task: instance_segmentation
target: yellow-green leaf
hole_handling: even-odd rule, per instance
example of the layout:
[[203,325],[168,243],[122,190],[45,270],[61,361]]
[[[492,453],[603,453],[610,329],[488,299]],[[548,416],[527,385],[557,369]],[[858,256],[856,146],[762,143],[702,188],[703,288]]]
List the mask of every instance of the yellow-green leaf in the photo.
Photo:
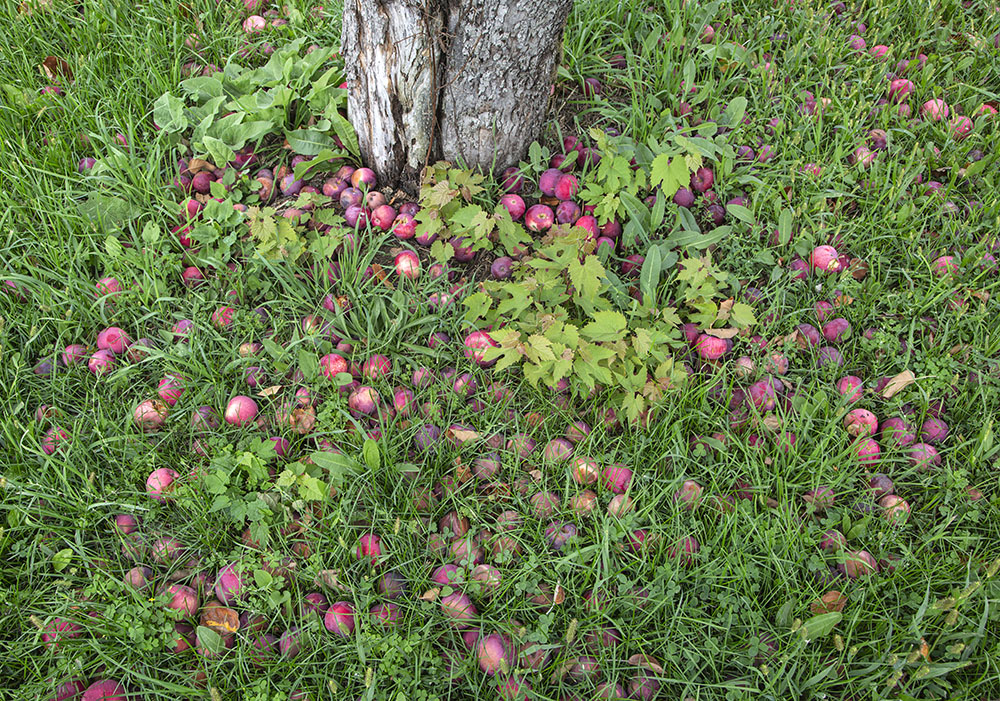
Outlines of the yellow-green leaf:
[[627,321],[622,313],[614,311],[598,311],[593,314],[594,320],[581,329],[581,335],[593,341],[612,341],[621,339],[627,327]]

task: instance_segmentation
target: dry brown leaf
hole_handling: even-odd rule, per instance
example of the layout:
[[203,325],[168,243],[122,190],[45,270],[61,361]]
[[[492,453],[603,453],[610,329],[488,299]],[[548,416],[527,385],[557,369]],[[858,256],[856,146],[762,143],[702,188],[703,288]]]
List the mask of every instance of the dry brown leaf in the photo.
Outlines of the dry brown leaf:
[[776,432],[782,428],[782,421],[780,417],[774,414],[769,414],[762,419],[761,423],[764,427],[773,432]]
[[480,437],[479,433],[473,430],[458,428],[450,428],[446,431],[446,435],[459,443],[464,443],[475,440],[478,440]]
[[855,299],[847,295],[841,295],[834,298],[832,303],[834,307],[846,306],[854,303]]
[[293,410],[290,424],[292,429],[301,435],[307,434],[313,430],[316,422],[316,411],[311,405],[306,407]]
[[971,295],[976,298],[985,303],[989,301],[990,297],[990,292],[983,290],[977,290],[975,291],[971,291]]
[[472,477],[470,468],[464,463],[460,462],[456,465],[455,474],[457,481],[461,484],[467,483]]
[[275,385],[262,389],[259,393],[258,391],[258,396],[267,398],[276,394],[284,387],[280,385]]
[[635,654],[628,659],[628,664],[640,667],[659,674],[663,674],[664,670],[658,661],[654,658],[650,656],[642,654]]
[[205,609],[201,617],[200,624],[213,630],[223,635],[235,633],[239,630],[239,615],[232,609],[222,606],[213,606]]
[[492,483],[486,486],[486,495],[491,499],[504,499],[509,498],[512,494],[509,484],[502,482],[497,483]]
[[805,349],[809,347],[809,340],[797,330],[785,336],[781,337],[781,345],[789,342],[794,343],[802,349]]
[[869,271],[869,265],[866,261],[859,259],[851,259],[848,266],[848,270],[854,279],[860,281],[864,280],[867,276]]
[[214,164],[204,159],[191,159],[188,163],[188,170],[191,176],[193,176],[201,172],[214,172],[215,168]]
[[54,56],[47,56],[41,64],[41,70],[50,81],[57,81],[61,78],[65,78],[68,81],[72,81],[73,75],[72,71],[67,61],[61,58]]
[[929,653],[930,649],[928,644],[924,638],[921,638],[919,649],[920,655],[924,658],[926,662],[930,663],[931,661]]
[[339,581],[339,570],[319,570],[313,584],[319,587],[325,587],[329,589],[341,591],[345,591],[349,588]]
[[729,319],[731,311],[735,301],[734,298],[729,298],[720,303],[717,317],[721,322]]
[[905,370],[893,377],[882,391],[882,397],[887,399],[892,397],[900,391],[904,389],[914,382],[916,378],[910,370]]
[[815,601],[810,606],[811,612],[815,615],[834,612],[842,612],[845,606],[847,601],[846,597],[839,591],[835,590],[831,590]]
[[383,267],[377,263],[373,263],[371,266],[374,276],[384,285],[390,289],[395,289],[394,285],[387,275]]
[[722,339],[730,339],[735,337],[739,333],[739,329],[731,328],[725,328],[721,329],[709,329],[704,332],[707,335]]
[[554,669],[550,678],[550,683],[557,686],[563,678],[567,675],[577,661],[575,658],[571,658],[565,660]]
[[25,0],[19,4],[18,8],[19,14],[31,15],[36,9],[39,10],[46,11],[50,9],[52,4],[52,0]]
[[434,587],[424,592],[419,598],[424,601],[435,601],[440,593],[440,588]]

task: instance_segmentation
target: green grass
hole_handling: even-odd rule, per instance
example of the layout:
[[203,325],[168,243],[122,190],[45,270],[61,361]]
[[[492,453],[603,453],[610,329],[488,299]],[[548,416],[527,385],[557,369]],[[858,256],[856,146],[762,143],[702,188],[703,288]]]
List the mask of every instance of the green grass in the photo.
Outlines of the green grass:
[[[414,509],[414,491],[451,484],[457,459],[468,466],[479,448],[413,452],[418,421],[391,420],[373,449],[352,432],[346,400],[322,377],[311,386],[323,398],[312,434],[222,428],[204,441],[216,471],[235,469],[228,485],[192,482],[172,505],[154,504],[143,492],[147,474],[160,466],[186,474],[199,464],[187,416],[199,404],[218,408],[245,389],[244,368],[261,364],[278,394],[258,400],[269,418],[294,389],[286,374],[308,354],[332,349],[303,336],[298,323],[329,292],[348,296],[353,309],[336,319],[343,336],[355,340],[357,362],[376,352],[393,358],[394,378],[374,384],[385,398],[419,366],[473,372],[483,389],[496,377],[471,367],[454,348],[430,350],[424,340],[439,329],[458,342],[466,334],[460,311],[437,312],[425,300],[448,285],[428,277],[392,290],[359,275],[387,243],[368,234],[337,285],[285,265],[247,258],[193,292],[180,285],[183,254],[166,236],[142,238],[149,223],[168,231],[178,210],[169,183],[176,155],[151,127],[152,102],[181,81],[188,33],[199,32],[207,60],[223,66],[242,41],[237,12],[215,3],[53,3],[53,11],[24,15],[8,0],[0,30],[0,278],[23,285],[31,300],[0,294],[0,632],[0,698],[49,699],[53,679],[115,677],[146,699],[286,699],[293,688],[315,698],[496,698],[496,682],[481,672],[433,601],[419,599],[438,560],[427,549],[428,526],[453,509],[469,518],[474,532],[492,531],[496,513],[508,508],[530,515],[529,496],[540,489],[556,493],[563,504],[554,519],[578,522],[578,543],[554,554],[543,543],[548,519],[528,518],[514,534],[524,552],[500,566],[503,582],[492,599],[472,589],[482,625],[553,649],[545,671],[525,673],[539,699],[593,698],[594,684],[552,676],[583,649],[587,634],[609,624],[623,634],[619,646],[597,651],[602,680],[628,682],[632,654],[652,654],[662,665],[660,698],[994,698],[1000,694],[1000,589],[988,566],[1000,557],[1000,484],[992,426],[1000,410],[998,276],[976,267],[998,224],[997,124],[982,120],[968,139],[956,142],[942,125],[868,114],[896,60],[921,52],[930,56],[910,104],[941,96],[971,115],[981,102],[1000,100],[1000,17],[983,2],[859,4],[867,41],[893,47],[886,65],[847,52],[848,25],[825,22],[821,3],[800,3],[795,12],[766,3],[577,2],[566,30],[563,67],[571,78],[601,77],[606,97],[582,101],[574,84],[561,85],[562,121],[614,127],[641,141],[679,126],[673,115],[685,70],[693,70],[698,91],[687,100],[702,113],[715,114],[738,95],[748,98],[750,122],[726,137],[733,145],[769,143],[779,154],[769,165],[716,164],[717,190],[723,201],[745,191],[755,224],[739,223],[712,255],[741,285],[763,288],[755,333],[774,340],[815,319],[813,304],[839,290],[851,301],[839,310],[853,325],[842,370],[817,369],[815,351],[778,343],[791,361],[792,407],[775,415],[798,439],[788,454],[729,427],[728,409],[708,392],[748,385],[730,366],[706,371],[665,399],[648,431],[600,428],[606,396],[560,409],[549,392],[502,377],[518,394],[510,407],[488,399],[478,411],[449,392],[417,396],[440,404],[439,425],[464,424],[485,435],[529,432],[540,445],[528,463],[501,449],[503,490],[470,483],[442,491],[430,512]],[[109,519],[121,512],[139,514],[146,538],[169,534],[198,554],[209,577],[231,560],[260,570],[264,560],[239,537],[250,522],[267,532],[271,552],[296,564],[290,579],[251,575],[244,610],[265,615],[274,634],[301,625],[307,642],[298,658],[254,664],[243,638],[221,661],[164,651],[172,623],[159,600],[127,590],[120,578],[132,566]],[[909,369],[918,380],[891,400],[868,394],[862,404],[884,419],[911,408],[918,424],[938,400],[951,427],[939,470],[923,474],[889,448],[880,462],[913,512],[903,528],[851,508],[864,497],[865,470],[851,455],[834,382],[845,370],[873,383]],[[578,417],[596,427],[577,453],[632,466],[634,511],[621,519],[605,515],[607,491],[591,519],[576,518],[566,505],[580,490],[563,467],[542,463],[540,449]],[[261,439],[281,432],[292,441],[292,456],[307,455],[320,437],[337,443],[361,465],[317,511],[296,502],[295,485],[254,479],[265,463],[282,470]],[[81,366],[44,378],[31,368],[69,343],[90,343],[109,324],[160,342],[151,357],[96,379]],[[409,582],[398,627],[381,631],[363,613],[380,602],[376,571],[353,557],[356,538],[371,529],[381,534],[390,566]],[[356,636],[338,640],[297,610],[299,599],[330,569],[351,591],[325,590],[328,598],[352,600],[359,615]],[[835,233],[839,249],[868,262],[869,275],[796,283],[782,266]],[[852,532],[851,548],[899,558],[895,571],[857,580],[822,581],[838,558],[818,548],[824,530]],[[132,428],[131,413],[167,371],[193,380],[162,432],[145,437]],[[708,494],[729,494],[739,478],[754,484],[754,496],[727,512],[683,510],[672,497],[685,479],[698,480]],[[807,641],[798,631],[812,601],[833,587],[848,597],[843,618],[832,632]],[[275,342],[286,345],[288,357],[240,358],[236,346],[263,334],[250,309],[267,306]],[[44,456],[39,441],[50,423],[33,418],[40,403],[60,408],[72,441],[64,452]],[[42,61],[51,54],[67,59],[76,78],[60,98],[40,96]],[[862,175],[846,156],[876,126],[889,132],[889,149]],[[937,197],[912,195],[917,174],[944,183],[948,200],[981,202],[966,216],[948,216]],[[84,633],[51,652],[35,626],[56,616],[77,621]],[[318,43],[337,43],[336,8],[326,21],[297,22],[274,42],[305,34]],[[139,285],[112,304],[93,295],[96,280],[108,274]],[[824,514],[806,511],[801,495],[822,484],[834,488],[838,502]],[[231,289],[239,296],[234,327],[220,333],[208,321]],[[121,198],[126,209],[88,214],[79,204],[98,189]],[[690,534],[702,543],[692,567],[668,557],[668,546]],[[821,120],[799,114],[804,89],[833,101]],[[785,207],[793,210],[793,241],[776,247],[768,240]],[[541,584],[566,590],[562,604],[540,608],[527,602]],[[944,252],[962,256],[957,278],[935,277],[931,262]],[[184,317],[198,325],[188,344],[172,343],[165,330]],[[971,184],[959,174],[973,148],[984,151],[985,167]],[[690,437],[719,432],[727,438],[711,455],[691,448]],[[631,531],[647,529],[651,544],[641,556],[622,547]],[[96,175],[80,176],[75,164],[92,154],[111,166]],[[726,22],[712,46],[696,43],[705,21]],[[607,608],[594,611],[583,600],[588,589],[607,594]],[[539,471],[527,496],[515,489],[531,468]],[[607,57],[628,55],[626,71],[608,71]],[[754,664],[767,639],[778,648],[763,664]],[[953,611],[935,603],[968,591]],[[777,68],[770,80],[753,64],[768,60]],[[818,178],[799,172],[806,162],[823,166]],[[958,310],[946,304],[957,290],[968,302]],[[718,46],[741,42],[747,59]],[[966,486],[981,489],[984,499],[969,503]],[[212,509],[223,491],[235,508]],[[458,651],[450,673],[440,651]],[[303,529],[296,537],[284,532],[295,517]],[[783,122],[772,136],[764,128],[772,116]],[[913,652],[928,643],[930,664]],[[158,580],[178,566],[156,565]],[[131,149],[114,145],[120,131]]]

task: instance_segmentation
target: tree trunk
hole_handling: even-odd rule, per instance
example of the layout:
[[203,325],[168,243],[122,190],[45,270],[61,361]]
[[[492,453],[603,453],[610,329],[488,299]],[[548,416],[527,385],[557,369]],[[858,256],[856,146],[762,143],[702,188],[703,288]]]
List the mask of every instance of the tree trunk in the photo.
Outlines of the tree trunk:
[[412,0],[345,0],[342,43],[348,89],[348,115],[358,134],[362,157],[384,183],[394,183],[415,192],[422,167],[441,158],[489,173],[519,162],[543,126],[561,47],[561,39],[572,0],[427,0],[422,4]]

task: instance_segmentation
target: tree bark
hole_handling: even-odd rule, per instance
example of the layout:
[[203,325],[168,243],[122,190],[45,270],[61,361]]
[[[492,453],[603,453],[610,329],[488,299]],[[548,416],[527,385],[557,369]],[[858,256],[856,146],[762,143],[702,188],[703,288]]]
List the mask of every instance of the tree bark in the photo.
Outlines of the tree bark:
[[560,52],[563,29],[573,0],[423,0],[345,0],[342,43],[348,89],[348,115],[357,132],[363,160],[377,173],[381,182],[392,182],[415,192],[422,167],[441,158],[485,172],[496,171],[519,161],[543,127]]

